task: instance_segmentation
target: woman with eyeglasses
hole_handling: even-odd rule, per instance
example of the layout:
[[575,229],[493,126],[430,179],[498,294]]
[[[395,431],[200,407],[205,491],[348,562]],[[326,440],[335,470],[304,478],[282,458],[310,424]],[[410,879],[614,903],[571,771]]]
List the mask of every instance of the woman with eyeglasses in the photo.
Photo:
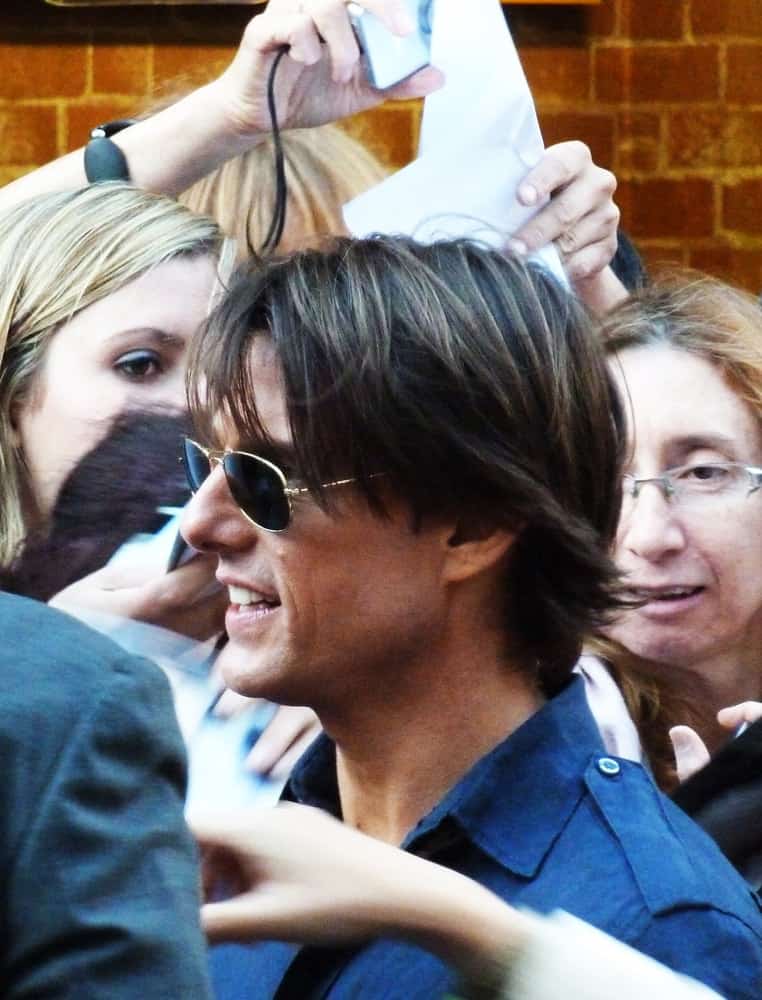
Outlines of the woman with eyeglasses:
[[[755,299],[718,281],[691,276],[646,288],[612,313],[604,323],[603,338],[629,414],[631,442],[615,553],[635,605],[613,624],[598,648],[620,682],[655,776],[668,789],[712,755],[756,712],[742,703],[762,701],[762,353],[762,313]],[[733,805],[719,800],[739,778],[731,759],[731,768],[712,778],[702,806],[723,814],[723,826],[729,831]],[[762,878],[751,856],[762,853],[762,845],[757,837],[743,848],[745,858],[732,857],[760,883]],[[740,827],[748,830],[750,808],[758,830],[762,788],[745,800]],[[760,759],[751,733],[734,751],[735,759]],[[671,733],[678,762],[676,769],[668,733],[677,723],[691,723]],[[726,852],[737,850],[726,840]]]

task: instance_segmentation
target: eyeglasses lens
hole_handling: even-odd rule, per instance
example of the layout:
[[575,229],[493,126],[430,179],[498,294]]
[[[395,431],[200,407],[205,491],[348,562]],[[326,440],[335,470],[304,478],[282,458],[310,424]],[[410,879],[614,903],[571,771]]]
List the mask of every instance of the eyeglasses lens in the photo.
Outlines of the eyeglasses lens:
[[[238,506],[249,518],[262,528],[272,531],[282,531],[287,527],[290,519],[290,507],[284,484],[277,471],[266,462],[255,456],[236,452],[223,455],[222,463],[230,493]],[[194,492],[198,490],[211,472],[211,462],[206,453],[192,440],[186,439],[184,443],[184,458],[187,477],[191,488]]]
[[185,438],[183,444],[183,458],[188,482],[192,491],[196,493],[210,473],[211,465],[208,457],[190,438]]
[[231,494],[236,502],[247,515],[261,527],[273,531],[281,531],[287,527],[290,517],[290,508],[288,498],[284,490],[284,484],[274,469],[254,456],[236,453],[230,453],[222,460]]

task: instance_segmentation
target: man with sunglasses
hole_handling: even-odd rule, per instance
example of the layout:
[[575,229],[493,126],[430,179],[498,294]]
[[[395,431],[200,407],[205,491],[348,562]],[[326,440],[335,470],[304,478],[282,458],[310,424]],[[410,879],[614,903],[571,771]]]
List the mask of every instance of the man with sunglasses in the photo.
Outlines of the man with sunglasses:
[[[621,406],[586,314],[550,278],[520,262],[460,240],[423,247],[405,239],[381,238],[364,241],[339,240],[332,247],[262,264],[237,279],[200,340],[191,370],[196,439],[185,446],[193,497],[183,529],[194,548],[219,555],[218,579],[229,588],[228,644],[219,661],[227,683],[243,694],[314,707],[326,730],[296,768],[284,797],[327,810],[360,830],[456,869],[518,906],[566,910],[733,998],[756,998],[762,982],[762,919],[751,893],[691,822],[661,797],[640,765],[606,755],[574,668],[583,635],[600,625],[617,603],[616,574],[607,554],[617,524],[624,436]],[[218,997],[440,997],[455,987],[446,966],[420,948],[386,939],[355,949],[319,950],[269,942],[247,952],[224,950],[212,958]],[[288,936],[289,914],[302,905],[297,893],[270,901],[270,925]]]

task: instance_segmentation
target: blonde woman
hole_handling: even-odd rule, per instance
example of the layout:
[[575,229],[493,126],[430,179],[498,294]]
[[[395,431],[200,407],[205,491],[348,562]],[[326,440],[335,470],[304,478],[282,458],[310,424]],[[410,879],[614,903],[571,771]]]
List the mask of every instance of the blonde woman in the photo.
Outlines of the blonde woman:
[[[196,858],[183,821],[185,759],[167,682],[154,665],[134,659],[101,636],[38,603],[0,593],[4,685],[0,700],[0,759],[4,770],[0,806],[0,861],[4,887],[0,979],[4,996],[69,996],[73,985],[82,998],[151,996],[206,1000],[209,992],[197,915]],[[205,315],[215,284],[223,240],[216,226],[168,200],[118,184],[69,193],[44,195],[0,213],[0,567],[11,566],[32,529],[44,531],[65,474],[127,408],[174,410],[183,405],[185,357],[190,337]],[[182,605],[184,620],[193,622],[216,615],[216,600],[197,601],[212,574],[208,565],[198,561],[173,575],[174,594],[155,588],[150,612],[164,620]]]
[[[168,199],[117,183],[71,192],[44,195],[0,212],[0,471],[4,488],[0,505],[0,566],[11,566],[31,528],[44,529],[63,481],[79,459],[106,434],[114,418],[126,410],[184,409],[185,360],[190,339],[206,314],[218,280],[218,261],[225,242],[216,225]],[[171,594],[162,580],[139,598],[143,612],[177,628],[176,611],[193,603],[212,576],[208,564],[198,559],[174,575]],[[199,603],[192,616],[193,634],[204,633],[217,618],[217,599]],[[144,617],[127,596],[122,612]]]

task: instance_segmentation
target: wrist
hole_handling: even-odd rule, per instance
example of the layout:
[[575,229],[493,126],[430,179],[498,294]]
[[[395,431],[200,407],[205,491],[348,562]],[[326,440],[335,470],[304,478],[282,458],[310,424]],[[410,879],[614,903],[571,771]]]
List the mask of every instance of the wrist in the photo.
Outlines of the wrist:
[[[113,140],[123,151],[129,164],[132,182],[139,187],[173,196],[183,191],[227,160],[244,152],[263,139],[265,135],[252,131],[242,133],[226,105],[224,96],[216,81],[194,91],[172,105],[116,135]],[[166,152],[160,159],[154,155],[158,147]]]
[[221,151],[220,162],[245,152],[268,137],[270,130],[253,124],[241,102],[231,96],[225,82],[225,73],[223,75],[188,95],[189,111],[201,130],[208,133],[208,139]]
[[431,865],[437,870],[437,877],[419,881],[415,897],[408,897],[404,910],[399,916],[410,937],[454,966],[465,979],[479,981],[487,979],[492,982],[498,974],[504,979],[513,957],[519,956],[530,936],[533,918],[511,907],[488,890],[464,876],[445,868]]

